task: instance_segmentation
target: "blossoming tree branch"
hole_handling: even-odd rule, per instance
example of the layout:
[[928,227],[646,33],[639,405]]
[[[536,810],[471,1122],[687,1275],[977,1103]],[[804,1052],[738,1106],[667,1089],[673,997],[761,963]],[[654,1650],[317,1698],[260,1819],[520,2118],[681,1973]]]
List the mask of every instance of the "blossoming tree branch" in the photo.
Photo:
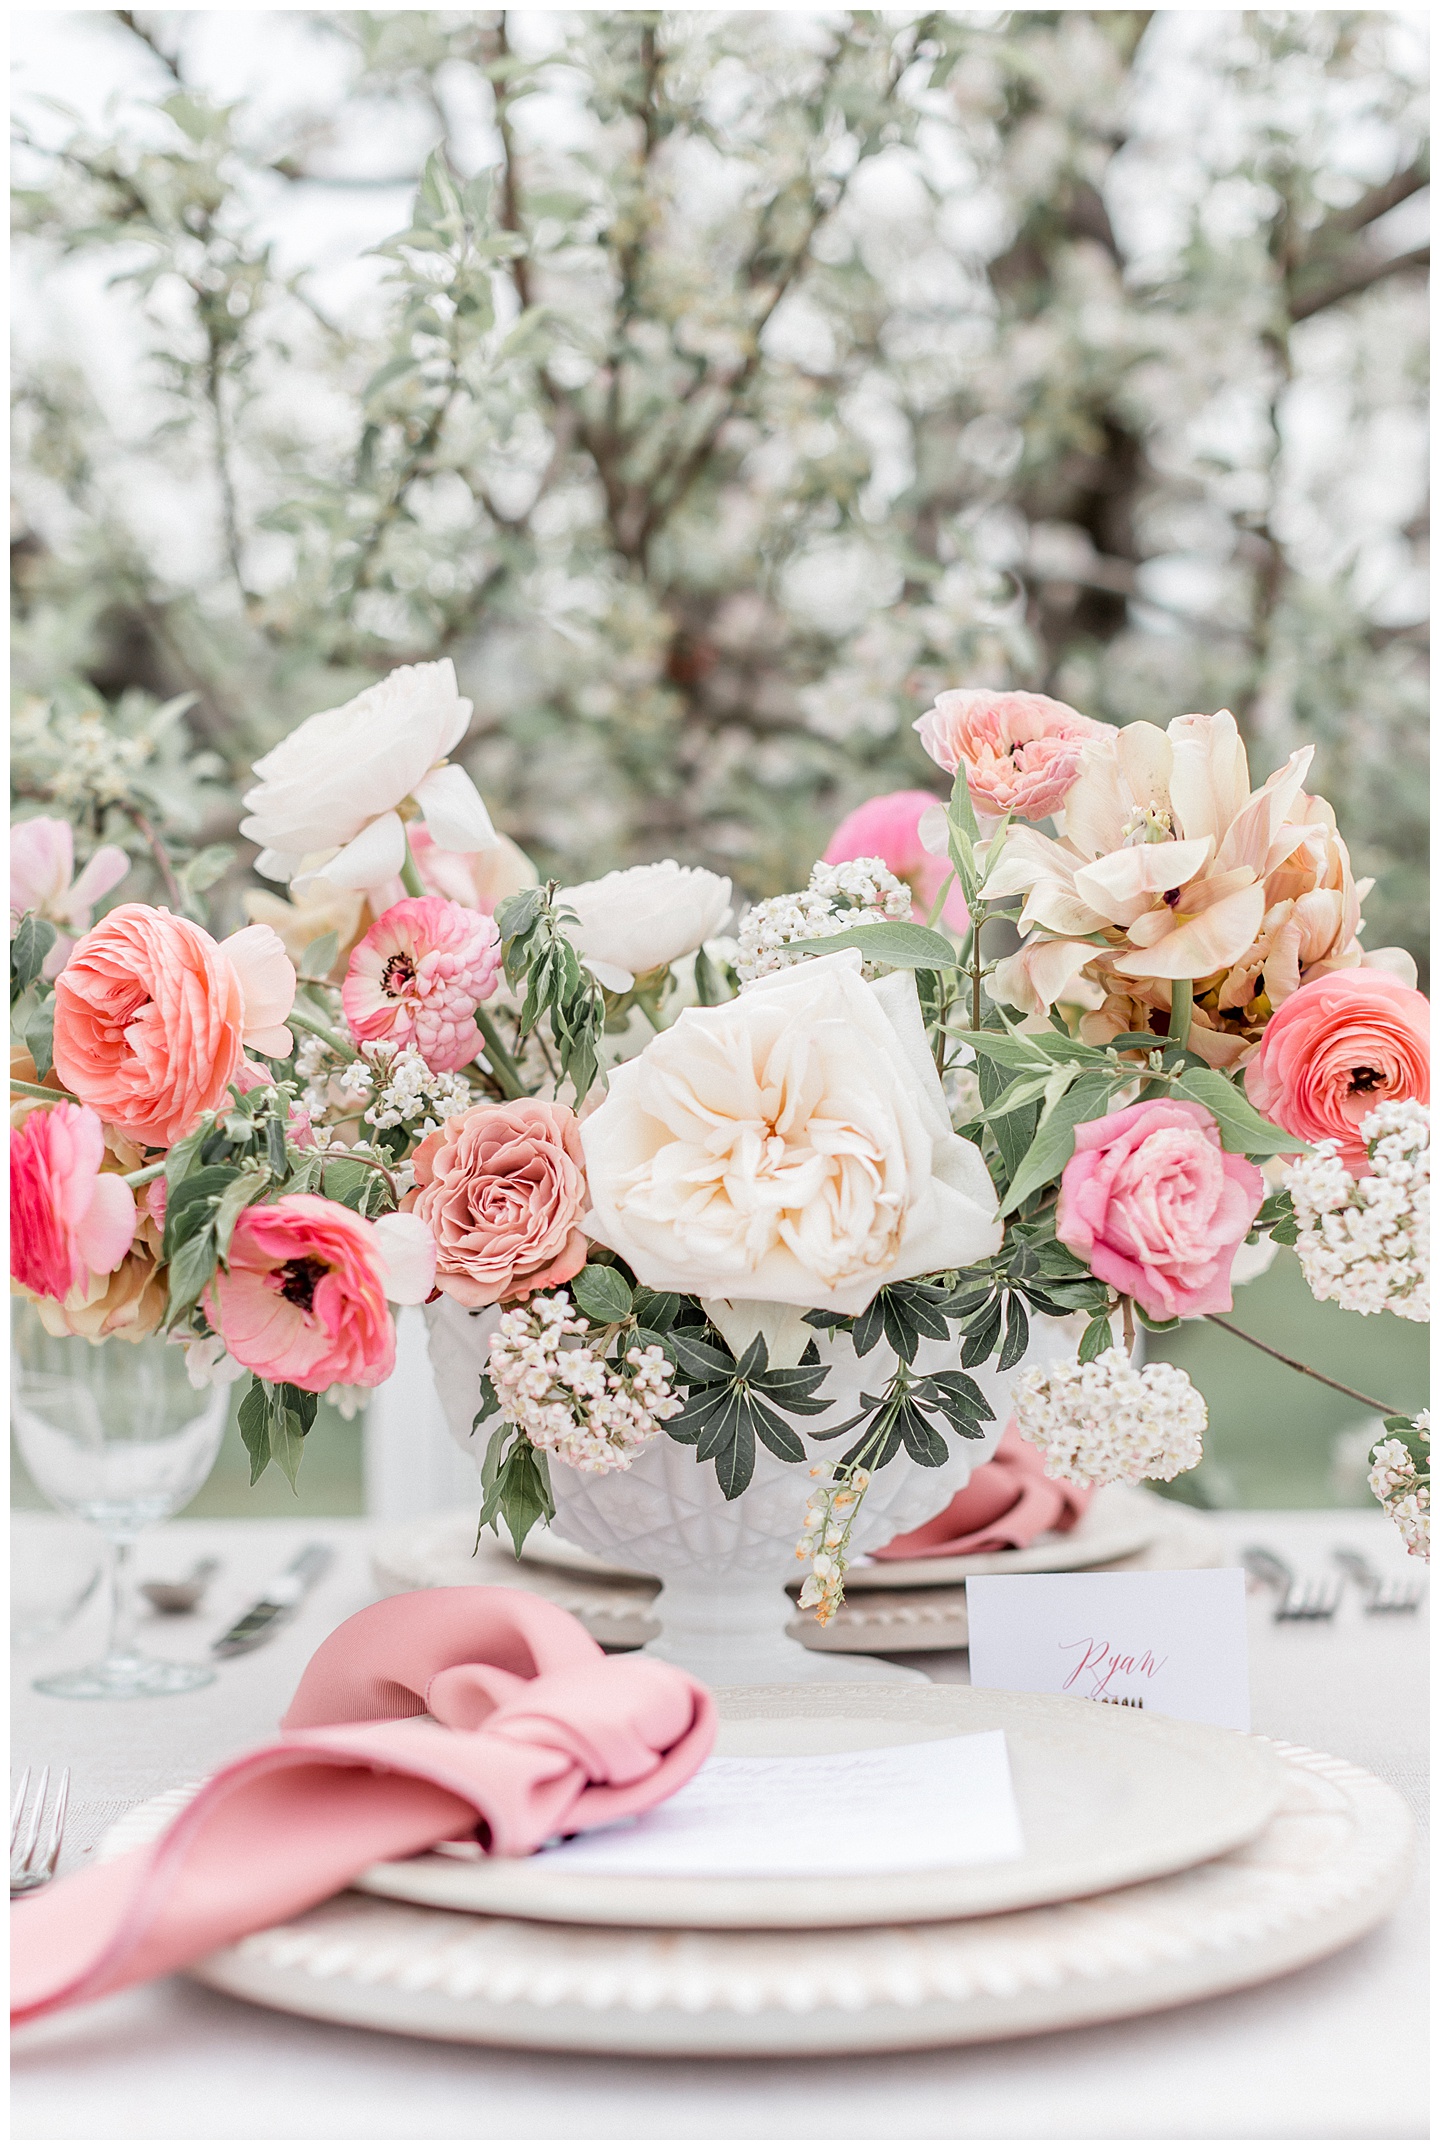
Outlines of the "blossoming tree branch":
[[[394,1369],[394,1306],[448,1300],[489,1337],[474,1419],[484,1439],[481,1519],[523,1539],[552,1510],[551,1459],[582,1473],[622,1470],[657,1439],[687,1445],[728,1501],[744,1494],[761,1450],[810,1476],[796,1509],[805,1603],[827,1619],[841,1598],[849,1538],[869,1484],[897,1455],[936,1468],[995,1417],[975,1373],[1015,1371],[1014,1421],[1054,1474],[1077,1485],[1172,1477],[1199,1461],[1206,1406],[1179,1368],[1135,1363],[1135,1333],[1202,1317],[1227,1323],[1238,1262],[1265,1240],[1294,1245],[1314,1294],[1357,1310],[1428,1320],[1428,1011],[1404,952],[1363,948],[1362,901],[1331,806],[1306,792],[1307,751],[1255,786],[1229,712],[1111,728],[1038,694],[947,691],[916,727],[951,790],[889,794],[846,820],[804,888],[733,915],[729,881],[667,860],[571,887],[541,884],[450,757],[471,716],[448,661],[401,668],[343,708],[314,715],[256,765],[243,830],[260,847],[250,926],[220,943],[190,919],[123,899],[91,926],[116,864],[98,854],[79,881],[55,824],[22,824],[21,858],[47,873],[42,899],[12,913],[12,1276],[52,1330],[100,1339],[172,1334],[199,1382],[249,1377],[239,1419],[256,1477],[274,1460],[293,1480],[321,1394],[349,1406]],[[1428,1552],[1428,1423],[1365,1397],[1387,1420],[1370,1481],[1413,1551]],[[858,1412],[815,1431],[841,1341],[864,1370]]]

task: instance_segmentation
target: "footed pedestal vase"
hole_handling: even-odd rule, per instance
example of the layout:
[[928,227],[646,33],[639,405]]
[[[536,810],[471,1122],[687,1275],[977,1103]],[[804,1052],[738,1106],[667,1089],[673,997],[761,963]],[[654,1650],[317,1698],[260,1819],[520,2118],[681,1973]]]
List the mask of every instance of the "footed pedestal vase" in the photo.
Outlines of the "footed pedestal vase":
[[[783,1586],[804,1573],[794,1551],[812,1482],[805,1464],[785,1464],[761,1447],[750,1486],[732,1502],[723,1497],[712,1465],[662,1433],[626,1470],[582,1475],[551,1457],[557,1533],[593,1554],[662,1579],[663,1591],[653,1608],[663,1634],[646,1648],[714,1685],[859,1679],[909,1683],[925,1676],[877,1659],[812,1653],[785,1633],[795,1609]],[[985,1368],[973,1375],[997,1414],[975,1441],[949,1435],[949,1458],[940,1468],[921,1468],[903,1451],[873,1477],[851,1537],[852,1554],[881,1544],[937,1514],[997,1447],[1008,1413],[1011,1386],[1024,1366],[1073,1358],[1080,1332],[1074,1323],[1036,1317],[1026,1360],[1005,1375]],[[495,1316],[491,1309],[472,1314],[445,1297],[426,1309],[437,1386],[454,1439],[480,1464],[492,1425],[471,1429]],[[895,1357],[883,1343],[860,1362],[844,1333],[816,1338],[830,1371],[821,1393],[834,1401],[823,1417],[790,1420],[811,1461],[834,1459],[849,1445],[818,1438],[828,1424],[840,1424],[858,1410],[861,1390],[877,1395],[896,1367]],[[960,1341],[923,1343],[914,1365],[920,1374],[959,1367]]]

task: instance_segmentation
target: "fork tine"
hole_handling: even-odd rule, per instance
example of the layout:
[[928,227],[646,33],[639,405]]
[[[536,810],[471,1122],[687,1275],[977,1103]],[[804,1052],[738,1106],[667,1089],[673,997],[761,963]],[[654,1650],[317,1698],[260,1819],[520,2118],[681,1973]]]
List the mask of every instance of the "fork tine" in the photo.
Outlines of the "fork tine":
[[18,1856],[18,1864],[23,1869],[28,1869],[38,1838],[48,1790],[50,1773],[48,1764],[41,1773],[22,1849]]
[[70,1788],[70,1772],[68,1766],[61,1773],[49,1835],[47,1839],[43,1865],[47,1877],[53,1874],[60,1852],[67,1813]]
[[31,1769],[27,1766],[21,1775],[17,1789],[12,1800],[10,1830],[12,1860],[15,1853],[18,1830],[25,1807],[30,1781]]

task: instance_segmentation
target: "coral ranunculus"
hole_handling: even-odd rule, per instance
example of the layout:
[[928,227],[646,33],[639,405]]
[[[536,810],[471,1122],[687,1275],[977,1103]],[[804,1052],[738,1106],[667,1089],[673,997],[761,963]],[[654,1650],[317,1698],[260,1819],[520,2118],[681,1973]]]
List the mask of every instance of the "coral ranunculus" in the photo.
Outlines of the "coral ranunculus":
[[[927,853],[919,834],[921,818],[940,804],[932,793],[919,790],[904,790],[874,797],[853,811],[837,827],[822,857],[828,865],[878,857],[895,876],[908,884],[914,897],[913,916],[922,923],[927,919],[942,885],[950,875],[949,860]],[[941,913],[942,922],[958,935],[968,930],[969,914],[957,882],[952,883]]]
[[383,1242],[375,1227],[338,1202],[314,1195],[293,1194],[243,1211],[232,1235],[227,1264],[205,1293],[205,1314],[234,1359],[262,1377],[318,1393],[335,1384],[373,1388],[394,1370],[395,1330],[386,1295],[387,1261]]
[[1312,979],[1287,999],[1273,1015],[1244,1077],[1250,1102],[1289,1133],[1305,1141],[1338,1140],[1341,1159],[1352,1174],[1364,1178],[1372,1168],[1359,1132],[1360,1123],[1381,1104],[1410,1100],[1429,1103],[1429,1005],[1424,995],[1383,970],[1346,969]]
[[474,1018],[474,1008],[494,990],[500,973],[500,936],[492,918],[437,897],[407,898],[385,911],[351,953],[342,994],[345,1016],[357,1038],[416,1048],[433,1071],[454,1071],[473,1061],[483,1042]]
[[534,1098],[504,1103],[483,1103],[452,1117],[422,1140],[414,1159],[416,1184],[403,1205],[430,1226],[436,1245],[436,1285],[462,1305],[475,1308],[553,1288],[575,1275],[586,1262],[586,1237],[579,1227],[588,1199],[578,1122],[569,1107]]
[[240,1069],[245,1042],[272,1054],[289,1052],[291,1039],[282,1022],[293,1000],[296,976],[271,928],[253,924],[222,945],[192,921],[134,903],[116,908],[82,939],[55,984],[54,1051],[55,1070],[66,1087],[132,1140],[168,1147],[189,1132],[204,1113],[219,1106]]
[[1101,1279],[1133,1298],[1153,1320],[1185,1318],[1231,1308],[1231,1267],[1263,1201],[1266,1186],[1260,1170],[1246,1158],[1223,1150],[1213,1115],[1190,1101],[1161,1099],[1134,1105],[1076,1127],[1074,1154],[1064,1169],[1056,1221],[1056,1236]]
[[961,688],[938,694],[935,706],[913,726],[930,757],[952,774],[963,764],[976,812],[997,816],[1009,813],[1026,820],[1040,820],[1060,809],[1077,773],[1081,751],[1088,740],[1107,737],[1111,729],[1044,694]]
[[132,1191],[119,1174],[102,1172],[106,1151],[102,1122],[90,1108],[62,1101],[51,1107],[32,1110],[11,1134],[11,1273],[17,1282],[44,1299],[63,1302],[76,1286],[88,1287],[90,1278],[109,1276],[129,1254],[137,1209]]

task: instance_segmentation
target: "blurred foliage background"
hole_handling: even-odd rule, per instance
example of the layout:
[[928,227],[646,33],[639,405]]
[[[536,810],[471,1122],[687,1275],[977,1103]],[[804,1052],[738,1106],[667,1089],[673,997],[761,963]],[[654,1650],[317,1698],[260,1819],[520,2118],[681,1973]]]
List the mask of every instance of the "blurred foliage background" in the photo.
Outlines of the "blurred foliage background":
[[[28,15],[18,24],[13,810],[66,814],[80,855],[119,840],[137,863],[113,900],[149,897],[234,926],[252,852],[235,835],[250,762],[294,724],[404,662],[449,654],[477,711],[463,754],[501,826],[566,879],[668,854],[730,873],[751,897],[799,886],[840,815],[873,792],[938,781],[910,727],[943,686],[1036,686],[1113,722],[1232,707],[1260,778],[1307,739],[1370,895],[1367,940],[1408,945],[1425,971],[1425,22],[1420,13],[1388,10],[1117,11],[92,13]],[[1209,1473],[1180,1496],[1255,1503],[1367,1499],[1345,1442],[1365,1414],[1195,1324],[1165,1342],[1211,1396]],[[1287,1257],[1239,1297],[1240,1319],[1358,1386],[1419,1400],[1424,1332],[1315,1306]],[[355,1501],[358,1430],[335,1424],[313,1489],[333,1513]],[[217,1477],[203,1498],[252,1507]]]
[[1261,775],[1308,738],[1361,872],[1376,875],[1367,937],[1423,953],[1424,58],[1422,17],[1402,12],[550,13],[53,14],[21,40],[16,505],[17,787],[23,812],[58,800],[91,842],[115,836],[143,859],[157,818],[220,872],[249,761],[296,721],[403,661],[450,653],[477,714],[464,754],[500,821],[545,866],[573,876],[667,853],[724,868],[752,895],[797,885],[840,814],[868,793],[935,778],[909,727],[943,685],[1025,683],[1115,722],[1232,706]]

